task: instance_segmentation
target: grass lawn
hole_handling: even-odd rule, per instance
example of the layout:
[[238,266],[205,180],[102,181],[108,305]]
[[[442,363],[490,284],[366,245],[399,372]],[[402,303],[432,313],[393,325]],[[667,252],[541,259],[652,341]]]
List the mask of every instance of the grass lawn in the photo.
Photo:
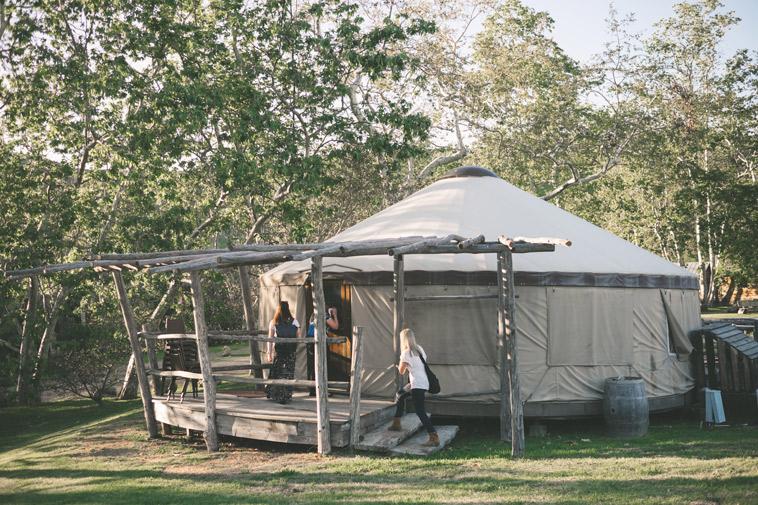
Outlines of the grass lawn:
[[711,307],[701,312],[701,317],[706,320],[711,319],[745,318],[758,318],[758,312],[748,312],[743,314],[739,314],[731,307]]
[[85,399],[45,404],[34,408],[7,408],[0,411],[0,504],[137,504],[330,503],[532,503],[705,504],[758,503],[758,427],[738,426],[703,432],[695,421],[678,417],[655,418],[649,435],[631,442],[603,437],[601,422],[550,423],[547,438],[527,438],[527,457],[518,461],[511,460],[505,447],[497,441],[497,424],[489,421],[463,423],[462,432],[451,447],[430,459],[338,454],[320,458],[311,448],[250,441],[226,440],[219,454],[207,454],[201,441],[177,436],[148,442],[143,426],[140,401],[106,402],[100,408]]

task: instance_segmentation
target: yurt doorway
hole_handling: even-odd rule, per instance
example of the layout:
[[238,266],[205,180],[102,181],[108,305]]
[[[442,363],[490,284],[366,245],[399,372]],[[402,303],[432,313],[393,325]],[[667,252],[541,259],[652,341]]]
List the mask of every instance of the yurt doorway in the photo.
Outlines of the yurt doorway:
[[[351,285],[341,280],[330,280],[326,279],[323,281],[324,287],[325,304],[327,308],[335,308],[339,325],[335,331],[327,326],[327,333],[347,337],[346,342],[335,344],[329,344],[327,358],[328,379],[335,381],[349,381],[350,377],[351,355],[352,351],[351,342],[351,330],[352,326],[351,313]],[[309,322],[313,311],[312,287],[309,283],[306,287],[306,309],[307,319]]]

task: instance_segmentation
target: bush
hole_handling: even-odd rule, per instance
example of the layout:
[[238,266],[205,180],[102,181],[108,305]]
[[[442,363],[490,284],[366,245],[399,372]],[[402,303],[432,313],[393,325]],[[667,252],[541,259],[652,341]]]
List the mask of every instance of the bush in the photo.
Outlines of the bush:
[[50,364],[52,387],[58,391],[72,393],[78,396],[91,399],[99,404],[107,393],[112,392],[115,386],[120,380],[118,370],[127,361],[130,351],[128,342],[122,335],[101,335],[92,334],[73,340],[62,342],[58,345]]

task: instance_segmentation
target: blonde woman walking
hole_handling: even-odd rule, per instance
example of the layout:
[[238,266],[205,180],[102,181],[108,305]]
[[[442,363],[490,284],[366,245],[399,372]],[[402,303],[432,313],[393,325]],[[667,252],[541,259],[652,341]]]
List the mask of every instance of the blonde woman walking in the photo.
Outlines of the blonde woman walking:
[[424,363],[427,358],[424,349],[416,343],[415,336],[411,329],[405,329],[400,332],[401,348],[400,362],[398,366],[399,372],[403,376],[407,371],[409,375],[409,383],[402,391],[398,393],[395,416],[389,430],[398,432],[402,429],[400,420],[404,413],[404,407],[405,399],[410,396],[414,404],[415,412],[429,435],[429,439],[422,446],[439,446],[439,437],[426,412],[424,403],[425,395],[429,388],[429,381],[425,369]]

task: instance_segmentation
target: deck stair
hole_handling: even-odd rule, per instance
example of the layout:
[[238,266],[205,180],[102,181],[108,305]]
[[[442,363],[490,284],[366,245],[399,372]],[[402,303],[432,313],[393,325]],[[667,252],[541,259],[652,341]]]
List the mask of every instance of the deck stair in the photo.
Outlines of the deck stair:
[[422,445],[428,438],[426,432],[422,430],[422,425],[416,414],[410,413],[402,417],[401,422],[402,431],[388,431],[391,421],[382,424],[362,436],[360,442],[354,447],[359,450],[389,453],[393,454],[425,456],[439,451],[449,444],[458,432],[458,426],[436,426],[440,439],[440,445],[435,447],[426,447]]

